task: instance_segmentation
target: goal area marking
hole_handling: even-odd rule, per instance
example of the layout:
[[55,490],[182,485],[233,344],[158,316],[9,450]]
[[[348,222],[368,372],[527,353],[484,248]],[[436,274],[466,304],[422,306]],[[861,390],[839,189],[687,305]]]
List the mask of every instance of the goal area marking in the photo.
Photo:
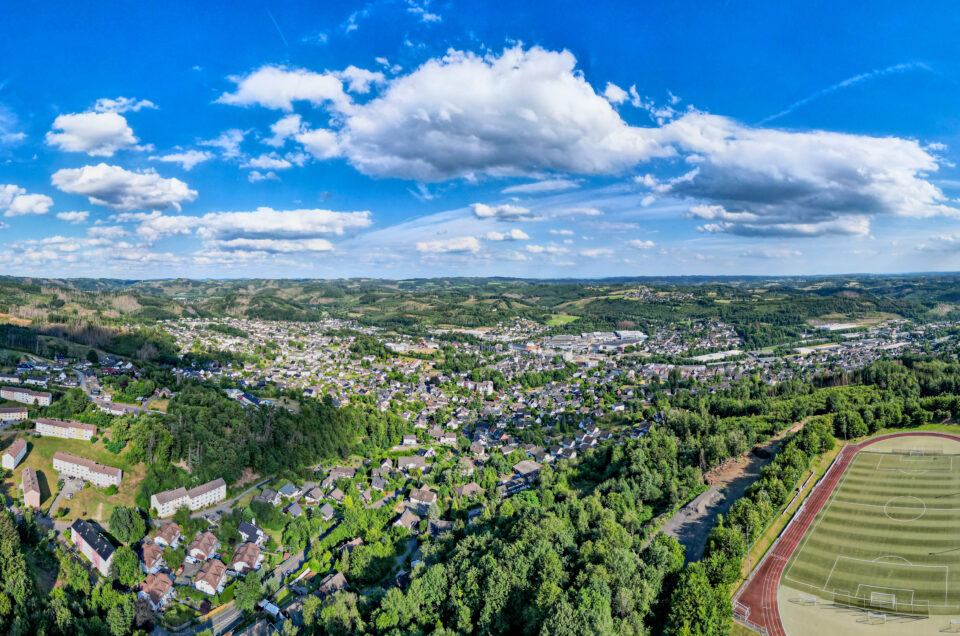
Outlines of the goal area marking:
[[[841,573],[846,569],[840,562],[854,562],[851,568],[855,570],[864,568],[857,563],[867,564],[867,569],[880,566],[887,570],[891,568],[895,571],[899,568],[919,568],[943,570],[944,577],[943,602],[945,606],[948,602],[949,574],[949,567],[940,565],[927,565],[903,563],[882,562],[845,556],[837,556],[828,576],[821,589],[825,592],[832,591],[836,592],[837,588],[830,589],[830,584],[839,564]],[[891,592],[909,592],[910,596],[909,604],[915,604],[913,588],[900,588],[888,586],[860,583],[856,589],[855,596],[860,597],[861,588],[865,591],[872,590]],[[855,578],[870,580],[870,576],[868,572]]]

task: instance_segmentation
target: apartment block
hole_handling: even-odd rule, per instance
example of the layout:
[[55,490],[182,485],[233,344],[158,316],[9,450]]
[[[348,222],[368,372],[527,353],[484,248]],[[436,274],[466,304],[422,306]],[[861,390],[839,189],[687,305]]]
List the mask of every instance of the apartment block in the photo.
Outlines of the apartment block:
[[72,421],[44,418],[37,418],[36,423],[36,430],[41,436],[56,437],[66,439],[75,439],[79,440],[90,441],[97,432],[97,427],[93,425]]
[[117,468],[101,465],[91,460],[62,452],[56,452],[53,457],[53,468],[63,477],[75,477],[83,479],[98,487],[107,487],[111,485],[120,486],[122,479],[122,471]]
[[175,489],[154,494],[151,498],[151,508],[157,511],[159,517],[163,518],[171,516],[182,507],[186,507],[192,510],[198,510],[222,501],[226,498],[226,485],[222,477],[188,490],[182,487]]

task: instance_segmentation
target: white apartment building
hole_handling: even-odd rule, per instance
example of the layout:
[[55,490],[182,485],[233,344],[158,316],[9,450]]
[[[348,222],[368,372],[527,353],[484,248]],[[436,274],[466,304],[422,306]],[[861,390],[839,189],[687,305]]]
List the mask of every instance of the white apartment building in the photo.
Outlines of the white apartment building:
[[51,405],[51,394],[47,392],[29,390],[29,389],[17,387],[6,387],[0,387],[0,398],[32,405],[47,406]]
[[53,457],[53,467],[62,476],[82,478],[98,487],[107,487],[111,485],[120,486],[122,478],[122,471],[117,468],[101,465],[88,459],[61,452],[56,452]]
[[161,518],[172,516],[179,508],[186,507],[192,510],[197,510],[222,501],[226,498],[226,485],[222,477],[188,490],[182,487],[175,489],[154,494],[151,498],[151,506]]
[[0,408],[0,422],[21,421],[27,419],[29,411],[26,407],[8,407],[6,408]]
[[97,427],[93,425],[72,421],[68,421],[45,418],[37,418],[36,423],[36,430],[41,436],[56,437],[66,439],[75,439],[79,440],[90,441],[97,432]]
[[27,448],[27,444],[24,438],[18,438],[4,451],[0,460],[0,464],[4,469],[13,470],[20,462],[26,454]]

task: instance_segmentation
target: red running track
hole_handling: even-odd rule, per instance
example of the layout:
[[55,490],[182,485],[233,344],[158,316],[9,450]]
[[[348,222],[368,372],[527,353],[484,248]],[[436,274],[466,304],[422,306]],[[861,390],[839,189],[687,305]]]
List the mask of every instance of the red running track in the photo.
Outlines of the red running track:
[[787,636],[779,614],[777,592],[781,577],[788,562],[809,527],[830,496],[857,452],[874,443],[891,438],[917,436],[939,437],[960,441],[960,436],[931,432],[905,432],[892,434],[866,440],[858,444],[849,444],[842,450],[825,476],[815,487],[800,509],[737,595],[733,600],[749,609],[749,623],[766,631],[770,636]]

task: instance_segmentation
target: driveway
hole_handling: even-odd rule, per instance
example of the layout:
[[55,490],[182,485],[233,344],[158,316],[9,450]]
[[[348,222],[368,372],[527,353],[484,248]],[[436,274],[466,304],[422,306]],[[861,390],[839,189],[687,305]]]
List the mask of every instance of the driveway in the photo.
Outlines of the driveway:
[[70,499],[84,486],[84,481],[80,479],[71,479],[65,480],[63,485],[58,492],[47,514],[50,518],[54,517],[56,511],[63,499]]

